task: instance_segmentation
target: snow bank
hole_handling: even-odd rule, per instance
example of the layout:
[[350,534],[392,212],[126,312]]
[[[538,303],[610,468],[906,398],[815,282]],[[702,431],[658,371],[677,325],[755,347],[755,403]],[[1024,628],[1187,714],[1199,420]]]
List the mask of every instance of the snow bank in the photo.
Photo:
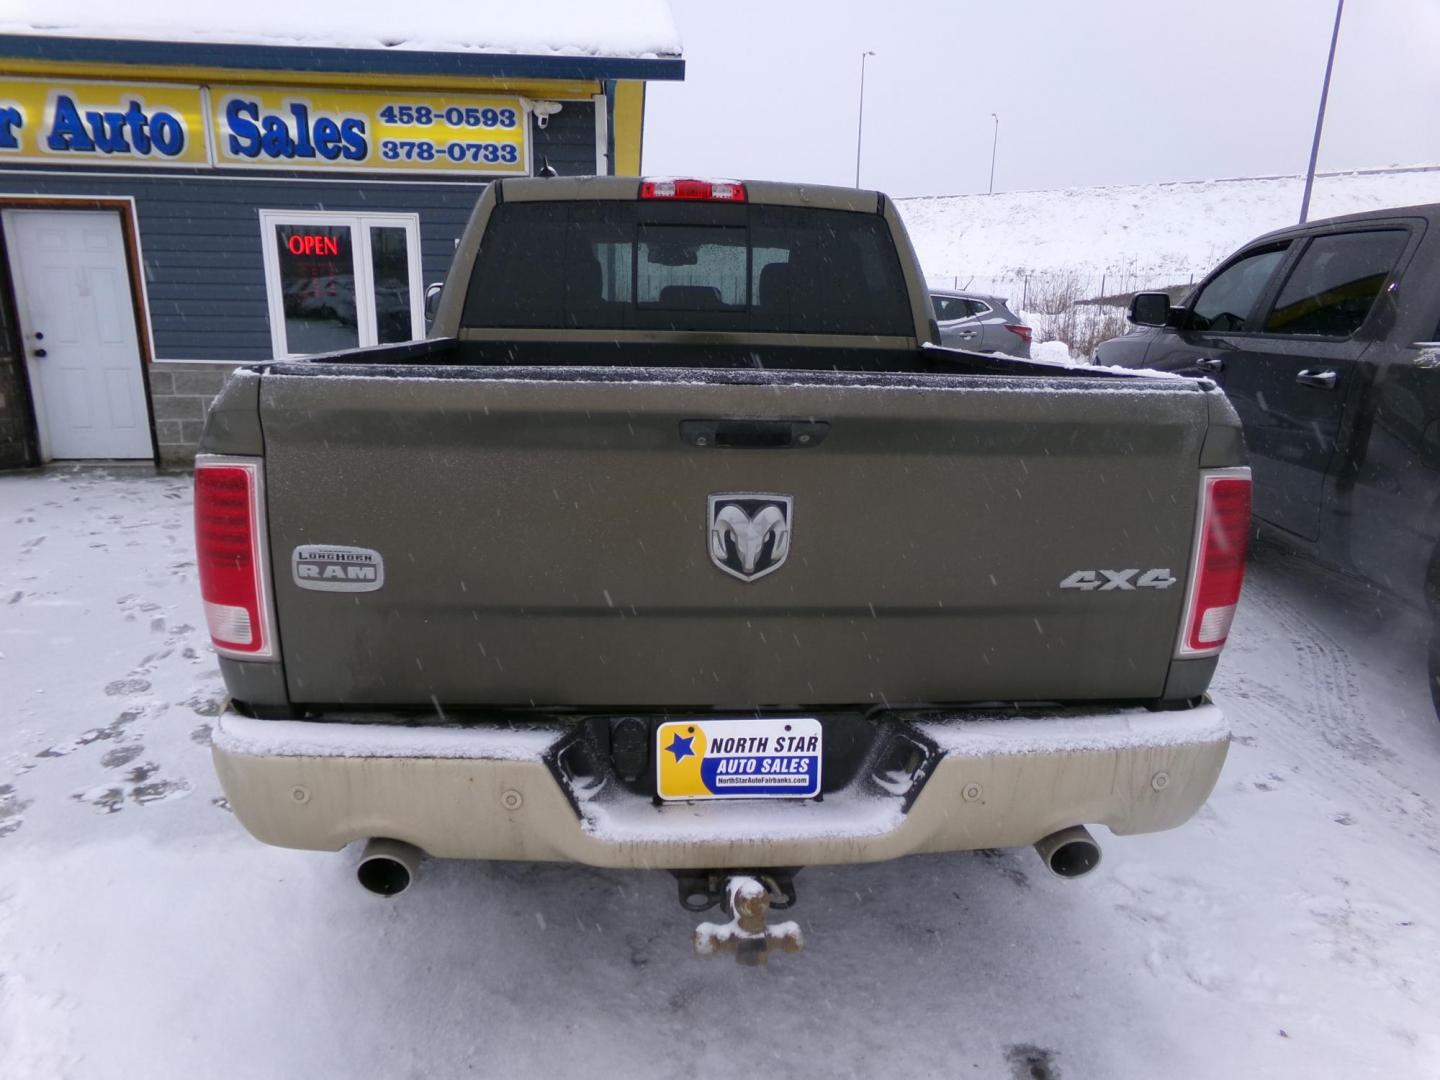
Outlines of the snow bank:
[[[1033,344],[1031,350],[1031,360],[1038,362],[1067,366],[1071,365],[1072,358],[1068,348],[1063,341],[1042,341]],[[1027,318],[1027,324],[1034,325],[1031,320]]]
[[342,12],[324,4],[298,5],[286,0],[249,0],[244,4],[176,4],[171,0],[137,0],[121,5],[85,0],[8,0],[0,17],[0,33],[136,40],[182,41],[233,44],[541,55],[590,55],[623,58],[679,57],[682,46],[667,0],[610,0],[602,5],[584,0],[531,0],[521,5],[490,0],[460,4],[442,0],[410,0],[402,4],[363,0],[346,4]]
[[[931,285],[988,291],[1024,303],[1027,275],[1076,275],[1079,295],[1090,297],[1185,283],[1204,274],[1223,257],[1253,237],[1296,222],[1304,184],[1301,175],[1011,193],[915,197],[896,200]],[[1323,174],[1316,178],[1311,218],[1440,201],[1440,165]]]

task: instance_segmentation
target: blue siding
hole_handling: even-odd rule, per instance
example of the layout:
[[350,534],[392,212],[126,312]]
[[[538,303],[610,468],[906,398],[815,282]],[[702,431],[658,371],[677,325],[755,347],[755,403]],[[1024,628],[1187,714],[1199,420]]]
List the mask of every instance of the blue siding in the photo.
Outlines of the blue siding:
[[[485,183],[462,180],[393,183],[317,180],[313,174],[239,174],[214,170],[108,173],[102,170],[78,171],[61,176],[13,164],[0,172],[0,194],[134,197],[157,358],[254,362],[272,357],[258,214],[261,209],[342,212],[401,212],[419,215],[423,282],[440,281],[447,271],[456,242]],[[595,171],[594,105],[571,101],[543,129],[532,127],[534,167],[546,159],[562,175],[589,175]]]

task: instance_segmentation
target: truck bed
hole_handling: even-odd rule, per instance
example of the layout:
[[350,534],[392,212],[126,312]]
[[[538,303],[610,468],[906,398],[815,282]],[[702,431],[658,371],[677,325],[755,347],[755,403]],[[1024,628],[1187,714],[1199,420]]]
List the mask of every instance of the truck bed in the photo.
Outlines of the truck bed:
[[[918,348],[814,346],[745,342],[730,334],[715,334],[708,340],[693,340],[683,343],[661,340],[602,341],[471,337],[445,338],[370,347],[273,364],[267,370],[295,376],[333,374],[337,364],[348,370],[390,368],[389,376],[415,375],[420,367],[447,369],[505,368],[592,369],[591,378],[599,378],[613,368],[616,378],[630,378],[630,369],[706,371],[713,382],[729,371],[816,372],[853,372],[943,376],[971,374],[1023,378],[1057,376],[1057,365],[1012,357],[1000,357],[926,343]],[[1066,378],[1150,386],[1135,373],[1113,368],[1078,365],[1062,369]],[[571,371],[527,373],[528,378],[573,378]],[[453,377],[484,377],[471,369]],[[446,378],[444,370],[432,374]]]

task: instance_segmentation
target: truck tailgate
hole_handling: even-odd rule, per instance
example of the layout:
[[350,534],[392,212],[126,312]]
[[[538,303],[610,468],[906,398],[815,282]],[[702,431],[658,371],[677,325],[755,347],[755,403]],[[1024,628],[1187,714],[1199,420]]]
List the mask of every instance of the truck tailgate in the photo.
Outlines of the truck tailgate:
[[[754,373],[726,381],[568,370],[562,378],[504,368],[437,371],[291,365],[263,376],[260,393],[275,609],[289,695],[296,704],[725,708],[1159,697],[1175,646],[1192,543],[1201,445],[1208,426],[1206,396],[1186,380],[972,377],[899,379]],[[710,496],[752,493],[791,497],[789,557],[773,572],[747,582],[717,567],[710,554]],[[302,588],[293,552],[306,545],[373,549],[383,560],[383,584],[366,592]],[[824,421],[829,431],[809,444],[735,449],[681,438],[682,421],[727,419]],[[1076,571],[1166,570],[1178,582],[1165,588],[1061,588]]]

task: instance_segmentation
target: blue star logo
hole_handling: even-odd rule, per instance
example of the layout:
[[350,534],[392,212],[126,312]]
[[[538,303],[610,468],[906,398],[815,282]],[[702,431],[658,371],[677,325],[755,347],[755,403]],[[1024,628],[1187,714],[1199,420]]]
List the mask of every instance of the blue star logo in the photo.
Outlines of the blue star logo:
[[692,748],[694,737],[681,737],[677,731],[672,741],[665,749],[674,755],[676,763],[688,756],[696,756]]

